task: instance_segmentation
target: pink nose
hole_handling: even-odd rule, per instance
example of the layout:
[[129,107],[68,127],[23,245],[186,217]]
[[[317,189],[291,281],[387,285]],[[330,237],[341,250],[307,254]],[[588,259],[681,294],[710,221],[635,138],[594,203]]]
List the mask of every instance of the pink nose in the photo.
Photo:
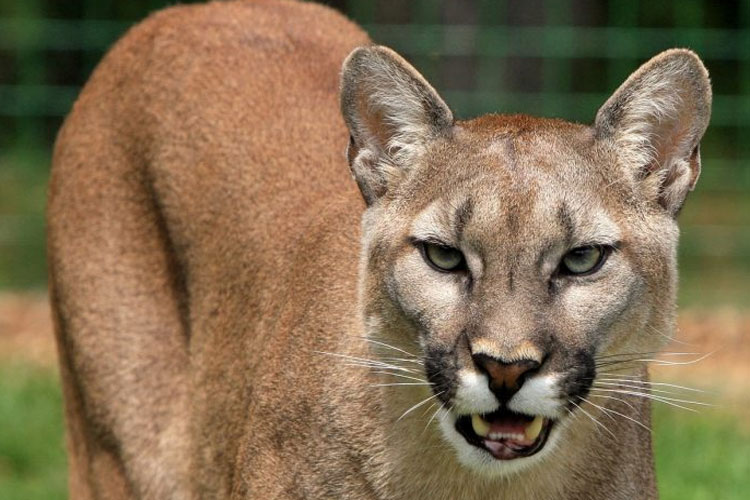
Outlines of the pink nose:
[[534,360],[528,359],[508,363],[484,354],[474,354],[472,357],[477,367],[485,373],[486,373],[489,379],[489,388],[497,397],[501,403],[506,403],[522,386],[526,377],[532,372],[536,370],[540,367],[540,363]]

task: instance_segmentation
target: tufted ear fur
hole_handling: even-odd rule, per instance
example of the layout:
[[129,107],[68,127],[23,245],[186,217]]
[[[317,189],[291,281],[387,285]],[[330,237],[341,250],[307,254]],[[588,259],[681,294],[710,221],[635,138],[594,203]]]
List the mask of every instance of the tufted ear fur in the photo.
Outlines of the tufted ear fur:
[[412,159],[421,152],[428,141],[437,137],[451,127],[453,120],[451,111],[430,84],[407,62],[393,50],[380,46],[370,46],[357,48],[349,55],[343,65],[341,81],[341,109],[351,137],[347,154],[351,170],[368,205],[375,203],[409,166]]
[[711,88],[707,70],[697,55],[687,49],[672,49],[657,55],[632,74],[598,111],[595,122],[596,135],[600,139],[614,141],[622,164],[636,176],[648,196],[657,201],[673,216],[678,213],[689,191],[694,188],[700,172],[699,142],[708,126],[711,110]]

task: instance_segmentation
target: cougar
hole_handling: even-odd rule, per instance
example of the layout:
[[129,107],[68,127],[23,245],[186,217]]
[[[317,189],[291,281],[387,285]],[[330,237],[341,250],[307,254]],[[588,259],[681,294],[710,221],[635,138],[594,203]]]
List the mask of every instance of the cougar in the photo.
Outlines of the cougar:
[[592,125],[521,115],[490,115],[459,121],[431,85],[395,51],[372,44],[361,29],[329,8],[307,3],[256,1],[173,7],[149,17],[116,44],[96,69],[60,130],[54,153],[48,208],[50,283],[64,395],[72,499],[322,498],[363,499],[632,499],[657,497],[650,430],[649,383],[644,354],[659,350],[673,328],[675,313],[677,216],[700,171],[699,142],[709,122],[711,94],[707,71],[693,51],[669,49],[644,64],[599,108]]

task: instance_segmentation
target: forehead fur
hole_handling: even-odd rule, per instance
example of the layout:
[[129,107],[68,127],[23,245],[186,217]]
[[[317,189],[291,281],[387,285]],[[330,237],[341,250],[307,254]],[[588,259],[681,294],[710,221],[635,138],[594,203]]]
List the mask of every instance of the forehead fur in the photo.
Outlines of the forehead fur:
[[[506,190],[533,187],[533,180],[541,174],[551,175],[558,178],[561,183],[574,181],[583,175],[587,183],[591,183],[593,177],[602,179],[608,175],[599,168],[603,152],[594,139],[593,132],[590,127],[558,120],[538,118],[522,115],[488,115],[469,121],[457,122],[450,132],[426,148],[425,153],[412,173],[419,186],[404,186],[411,195],[429,195],[433,199],[461,184],[479,182],[497,186]],[[608,176],[615,174],[614,169]]]
[[[521,115],[509,116],[491,115],[456,124],[450,134],[432,144],[394,195],[405,202],[398,207],[403,210],[408,203],[413,215],[426,212],[420,217],[424,220],[442,221],[449,226],[451,220],[470,212],[473,225],[485,223],[496,227],[500,224],[514,233],[530,218],[554,221],[561,220],[563,224],[582,226],[586,221],[585,214],[602,214],[602,208],[629,200],[631,191],[617,171],[613,154],[595,141],[590,127],[558,120],[537,118]],[[449,212],[444,214],[435,209],[436,201]],[[507,220],[502,223],[495,218],[504,214]],[[614,227],[612,223],[603,222],[597,226]],[[614,238],[614,229],[605,231]]]

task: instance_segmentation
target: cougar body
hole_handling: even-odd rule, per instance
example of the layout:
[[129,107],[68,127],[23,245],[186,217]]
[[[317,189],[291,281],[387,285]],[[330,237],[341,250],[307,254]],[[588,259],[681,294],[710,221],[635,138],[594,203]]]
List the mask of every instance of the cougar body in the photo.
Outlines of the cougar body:
[[[309,3],[261,1],[175,7],[154,15],[125,35],[98,66],[61,130],[55,148],[48,210],[50,283],[65,400],[71,498],[348,498],[352,499],[555,498],[655,498],[647,398],[625,395],[596,398],[595,388],[612,364],[637,384],[647,384],[646,367],[631,355],[658,349],[673,327],[676,272],[677,214],[700,169],[698,145],[710,115],[710,88],[704,67],[689,50],[666,51],[642,67],[604,104],[592,126],[534,117],[493,115],[459,122],[431,86],[409,64],[389,49],[370,45],[366,33],[332,10]],[[481,439],[481,424],[515,427],[531,434]],[[598,268],[574,273],[595,256]],[[529,432],[531,418],[544,427]]]

